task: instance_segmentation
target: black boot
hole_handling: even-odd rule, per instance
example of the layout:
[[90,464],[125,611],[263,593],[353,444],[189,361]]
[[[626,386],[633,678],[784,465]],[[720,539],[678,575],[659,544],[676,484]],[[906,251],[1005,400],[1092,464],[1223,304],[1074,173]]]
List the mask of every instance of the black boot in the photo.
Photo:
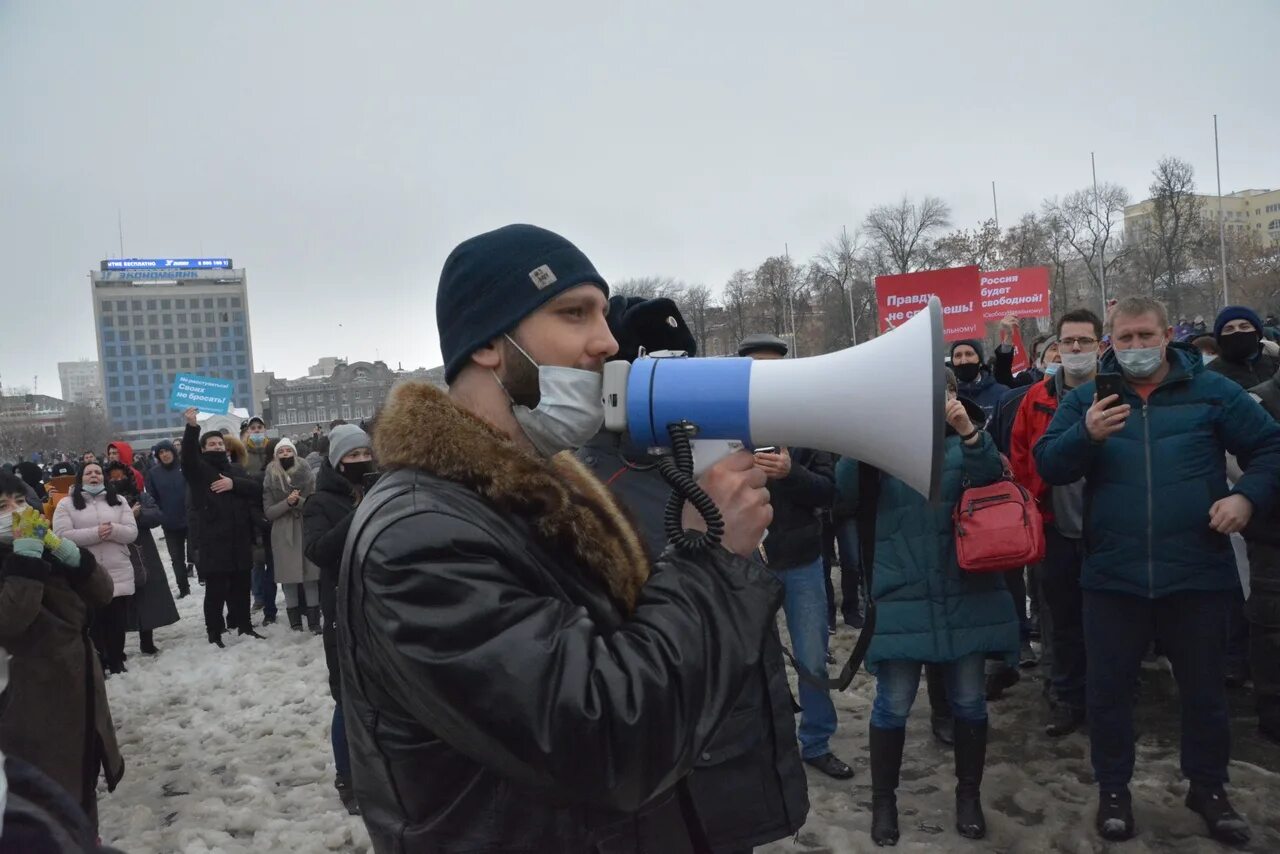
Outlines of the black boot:
[[1248,843],[1251,838],[1251,832],[1246,820],[1232,808],[1223,789],[1219,787],[1201,787],[1193,784],[1186,798],[1186,805],[1202,816],[1212,838],[1227,845],[1238,846]]
[[258,639],[266,639],[266,636],[258,633],[252,628],[246,628],[242,627],[238,629],[238,634],[241,636],[249,636]]
[[225,648],[225,645],[221,637],[222,633],[220,631],[210,630],[208,632],[208,642],[220,648]]
[[322,635],[321,615],[319,606],[308,606],[305,611],[306,620],[308,628],[313,635]]
[[139,631],[139,648],[141,653],[148,655],[156,655],[159,651],[154,642],[153,632],[149,630]]
[[349,780],[341,776],[336,776],[334,784],[344,807],[351,816],[360,815],[361,811],[356,799],[353,789]]
[[949,746],[954,744],[954,733],[952,713],[946,691],[945,679],[941,665],[926,663],[925,668],[927,689],[931,708],[931,725],[934,736],[941,743]]
[[1131,796],[1127,788],[1119,791],[1105,792],[1100,793],[1099,805],[1095,825],[1100,836],[1109,841],[1124,841],[1132,838],[1135,831],[1135,824],[1132,809]]
[[299,632],[303,630],[302,617],[302,607],[289,607],[286,609],[288,622],[291,629]]
[[986,825],[980,801],[980,789],[985,763],[988,729],[987,722],[976,723],[957,719],[955,723],[955,767],[957,780],[956,795],[956,826],[959,833],[968,839],[983,839],[986,833]]
[[871,837],[877,846],[894,846],[899,840],[899,830],[896,797],[905,738],[905,729],[885,729],[872,725],[870,729],[870,761],[872,780],[872,818]]
[[1275,743],[1280,743],[1280,697],[1265,695],[1259,695],[1256,699],[1256,707],[1259,719],[1259,733],[1265,738]]
[[1058,702],[1051,710],[1049,720],[1045,727],[1046,735],[1057,738],[1074,733],[1085,721],[1086,717],[1083,709]]

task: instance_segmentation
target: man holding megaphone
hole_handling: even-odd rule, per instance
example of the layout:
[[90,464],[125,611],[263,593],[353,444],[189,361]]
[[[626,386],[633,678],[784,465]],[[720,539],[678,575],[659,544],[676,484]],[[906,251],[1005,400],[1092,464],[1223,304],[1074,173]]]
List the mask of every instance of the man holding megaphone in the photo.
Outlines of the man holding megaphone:
[[[601,368],[618,347],[605,321],[608,286],[583,253],[563,237],[533,226],[514,224],[459,244],[444,265],[437,297],[437,320],[450,388],[447,394],[423,383],[399,386],[381,415],[374,444],[386,473],[363,500],[352,522],[339,585],[339,653],[355,788],[376,852],[480,851],[694,851],[706,844],[687,807],[686,775],[760,663],[763,640],[783,597],[780,583],[751,560],[772,517],[765,475],[747,452],[732,454],[705,472],[698,484],[719,510],[723,544],[692,555],[670,551],[652,560],[609,492],[566,452],[586,443],[604,423]],[[702,519],[686,514],[685,528],[704,528]]]

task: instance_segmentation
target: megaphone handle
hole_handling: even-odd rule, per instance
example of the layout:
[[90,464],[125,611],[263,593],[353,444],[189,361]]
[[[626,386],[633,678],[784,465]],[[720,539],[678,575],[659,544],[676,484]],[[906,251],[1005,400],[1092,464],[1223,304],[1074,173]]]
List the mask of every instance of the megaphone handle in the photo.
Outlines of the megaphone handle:
[[[672,455],[659,458],[657,463],[658,469],[673,490],[665,509],[664,528],[669,541],[678,549],[687,553],[706,552],[720,545],[724,531],[723,519],[715,503],[693,478],[694,460],[691,440],[697,429],[687,421],[667,425],[672,447]],[[692,504],[706,522],[707,530],[696,534],[685,530],[683,523],[683,509],[686,501]]]

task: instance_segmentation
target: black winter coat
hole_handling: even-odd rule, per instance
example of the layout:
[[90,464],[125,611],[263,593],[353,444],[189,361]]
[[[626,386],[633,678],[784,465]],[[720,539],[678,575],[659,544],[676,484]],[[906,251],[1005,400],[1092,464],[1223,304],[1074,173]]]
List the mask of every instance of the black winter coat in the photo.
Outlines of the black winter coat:
[[376,852],[681,852],[694,850],[675,792],[760,664],[763,640],[781,602],[781,585],[758,566],[722,551],[695,560],[668,554],[649,567],[638,539],[601,484],[566,454],[549,463],[525,452],[424,383],[399,387],[379,419],[376,455],[389,470],[355,512],[341,569],[338,624],[344,707],[356,791]]
[[324,618],[323,639],[331,693],[335,700],[340,700],[340,673],[337,655],[336,609],[339,572],[348,530],[356,505],[356,498],[352,486],[325,459],[321,464],[317,478],[316,490],[304,505],[303,526],[304,551],[305,557],[320,569],[319,593],[320,605]]
[[[695,812],[714,850],[741,851],[793,835],[803,826],[809,807],[806,778],[795,738],[795,708],[787,679],[776,623],[767,632],[760,666],[698,760],[688,782]],[[671,490],[645,453],[627,446],[620,435],[602,430],[577,456],[606,484],[634,521],[651,554],[661,554],[666,548],[664,507]]]
[[1207,367],[1208,371],[1218,373],[1234,381],[1245,389],[1251,389],[1272,379],[1280,367],[1280,359],[1265,353],[1260,353],[1257,358],[1246,362],[1234,362],[1220,356],[1212,361]]
[[792,470],[786,478],[768,482],[774,517],[764,544],[770,568],[777,570],[793,569],[810,564],[822,555],[822,518],[824,513],[830,511],[835,501],[834,468],[835,456],[829,453],[802,448],[790,448]]
[[[256,518],[261,515],[262,487],[260,480],[248,475],[242,467],[228,462],[225,470],[218,470],[202,457],[199,448],[200,428],[189,425],[184,432],[182,452],[182,472],[191,488],[189,510],[197,519],[190,533],[197,546],[197,561],[202,575],[251,570],[254,563],[253,547],[257,527]],[[224,474],[233,481],[233,490],[218,494],[210,490],[211,484]]]

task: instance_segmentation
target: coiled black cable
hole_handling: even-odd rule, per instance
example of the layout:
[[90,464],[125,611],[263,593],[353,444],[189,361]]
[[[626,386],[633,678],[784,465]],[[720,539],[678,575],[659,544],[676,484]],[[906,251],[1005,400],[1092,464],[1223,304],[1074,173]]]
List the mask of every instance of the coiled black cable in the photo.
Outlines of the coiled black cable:
[[[720,546],[724,532],[724,522],[718,507],[693,478],[694,460],[691,440],[696,434],[696,427],[687,421],[668,425],[668,432],[671,439],[672,453],[657,460],[657,468],[673,491],[665,507],[664,528],[669,542],[679,550],[691,554],[703,553]],[[704,532],[686,531],[683,524],[683,508],[686,501],[692,504],[705,521],[708,529]]]

